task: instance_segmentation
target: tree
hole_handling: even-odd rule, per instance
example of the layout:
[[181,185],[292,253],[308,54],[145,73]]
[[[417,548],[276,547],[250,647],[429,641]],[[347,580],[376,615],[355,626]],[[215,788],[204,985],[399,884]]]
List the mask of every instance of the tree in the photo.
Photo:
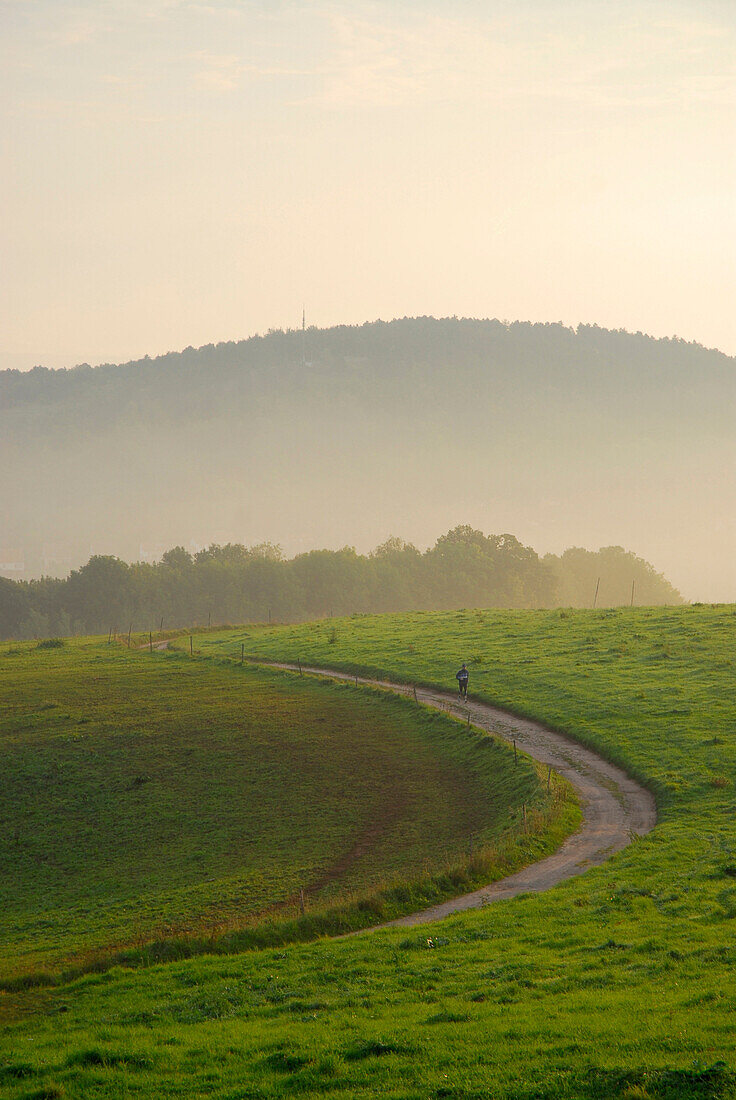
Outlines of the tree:
[[130,566],[114,556],[98,556],[91,557],[86,565],[71,573],[66,583],[65,608],[73,617],[84,622],[88,631],[103,631],[113,624],[126,625],[126,620],[132,613],[132,587],[130,581]]
[[578,547],[569,548],[561,556],[547,555],[544,560],[557,577],[559,590],[556,602],[558,606],[571,606],[590,607],[595,600],[597,607],[628,605],[632,598],[632,584],[634,602],[645,605],[682,604],[682,598],[679,592],[645,560],[619,546],[611,546],[592,551]]
[[370,553],[370,557],[376,559],[397,558],[401,556],[409,556],[415,558],[419,557],[420,553],[414,545],[406,542],[401,538],[397,536],[390,536],[387,540],[378,546]]
[[162,564],[172,568],[182,569],[192,565],[192,556],[181,546],[176,546],[162,555],[161,562]]
[[7,638],[19,636],[22,622],[29,616],[31,609],[31,602],[28,596],[27,589],[19,584],[8,579],[0,577],[0,636]]

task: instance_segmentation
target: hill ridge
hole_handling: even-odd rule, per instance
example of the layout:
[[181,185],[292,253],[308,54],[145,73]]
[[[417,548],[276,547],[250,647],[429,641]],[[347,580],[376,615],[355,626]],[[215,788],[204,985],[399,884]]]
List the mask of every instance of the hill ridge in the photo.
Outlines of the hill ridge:
[[544,551],[572,545],[632,547],[696,599],[728,599],[733,588],[728,528],[717,534],[707,570],[699,568],[704,532],[736,502],[727,464],[736,454],[732,426],[736,410],[736,372],[732,358],[684,341],[587,326],[466,319],[410,318],[306,331],[306,367],[302,363],[302,331],[291,330],[120,365],[0,375],[0,462],[9,475],[0,488],[0,512],[5,518],[0,548],[21,548],[26,557],[84,561],[93,553],[113,553],[133,561],[150,546],[275,541],[292,553],[318,545],[375,546],[396,530],[420,544],[466,517],[475,527],[512,532]]

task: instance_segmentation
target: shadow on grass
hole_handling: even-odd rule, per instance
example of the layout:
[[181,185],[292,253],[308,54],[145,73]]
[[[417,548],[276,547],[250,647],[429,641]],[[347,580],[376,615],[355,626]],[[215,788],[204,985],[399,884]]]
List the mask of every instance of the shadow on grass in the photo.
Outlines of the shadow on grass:
[[555,851],[579,825],[579,807],[573,797],[558,800],[547,815],[537,812],[528,835],[507,838],[496,847],[481,850],[461,864],[412,884],[404,883],[384,887],[365,897],[287,919],[274,918],[248,927],[231,929],[207,935],[188,934],[165,936],[143,944],[108,951],[80,961],[58,972],[47,970],[31,972],[0,981],[0,990],[10,993],[24,992],[38,987],[66,985],[87,974],[102,973],[114,967],[140,968],[179,961],[202,955],[228,955],[313,941],[322,938],[349,935],[427,908],[499,880]]

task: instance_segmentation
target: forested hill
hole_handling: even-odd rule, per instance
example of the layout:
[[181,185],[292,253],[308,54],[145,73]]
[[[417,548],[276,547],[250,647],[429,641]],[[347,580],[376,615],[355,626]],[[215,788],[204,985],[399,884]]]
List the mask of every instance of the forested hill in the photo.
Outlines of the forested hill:
[[425,317],[320,329],[276,331],[235,342],[218,343],[121,364],[81,365],[69,370],[52,370],[39,366],[30,371],[0,370],[0,405],[5,411],[26,404],[56,406],[83,401],[104,412],[158,412],[148,401],[159,400],[174,415],[202,411],[200,400],[210,410],[227,408],[231,398],[242,399],[280,381],[320,388],[341,381],[350,383],[360,395],[360,378],[391,384],[402,390],[455,366],[464,367],[475,382],[488,373],[498,381],[517,382],[520,369],[528,382],[549,383],[553,379],[594,383],[609,382],[617,392],[621,381],[629,381],[642,391],[663,380],[700,391],[699,380],[718,384],[732,379],[734,360],[721,352],[675,338],[658,338],[581,324],[576,330],[559,324]]
[[[77,566],[95,552],[136,559],[141,545],[274,541],[291,552],[348,543],[367,549],[395,530],[420,543],[464,517],[489,530],[514,530],[535,546],[621,543],[644,555],[682,587],[705,520],[735,502],[726,466],[735,455],[732,427],[736,403],[734,360],[698,345],[597,328],[471,320],[419,318],[319,330],[281,332],[130,363],[60,371],[0,372],[0,513],[3,525],[0,546],[21,548],[28,566],[38,573],[40,559],[69,556]],[[730,575],[731,545],[706,565],[709,579]]]

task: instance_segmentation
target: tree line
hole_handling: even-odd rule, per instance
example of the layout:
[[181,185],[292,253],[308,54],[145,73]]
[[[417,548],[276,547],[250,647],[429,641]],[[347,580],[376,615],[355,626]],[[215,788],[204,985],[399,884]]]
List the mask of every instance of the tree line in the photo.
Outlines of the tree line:
[[511,534],[488,535],[463,524],[444,534],[425,552],[394,536],[365,556],[348,547],[337,550],[315,550],[287,559],[278,547],[268,543],[247,547],[239,544],[215,545],[191,556],[183,547],[172,548],[155,564],[125,562],[116,557],[96,555],[65,579],[43,578],[20,583],[0,578],[0,637],[29,638],[134,630],[168,629],[225,622],[295,621],[357,613],[484,607],[535,608],[563,606],[609,606],[635,601],[640,604],[681,603],[679,593],[649,563],[620,547],[608,547],[597,552],[575,549],[542,558]]

